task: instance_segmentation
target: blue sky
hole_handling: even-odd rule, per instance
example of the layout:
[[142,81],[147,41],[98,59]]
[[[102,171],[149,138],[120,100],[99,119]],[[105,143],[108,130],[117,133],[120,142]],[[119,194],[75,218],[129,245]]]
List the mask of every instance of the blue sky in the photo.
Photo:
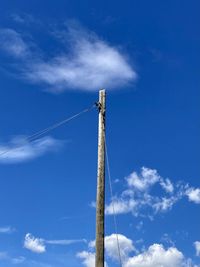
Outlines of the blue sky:
[[110,198],[107,177],[106,208],[106,261],[109,267],[118,265],[112,210],[113,202],[117,215],[119,238],[124,267],[200,267],[200,239],[199,228],[200,190],[200,172],[198,160],[200,148],[199,137],[200,132],[199,123],[199,88],[200,34],[199,1],[157,1],[76,1],[24,1],[7,1],[1,2],[0,13],[0,127],[0,267],[20,266],[25,267],[59,267],[94,266],[95,212],[97,153],[97,131],[98,113],[95,109],[50,132],[31,143],[26,142],[27,137],[92,105],[98,98],[98,90],[105,87],[107,91],[107,139],[114,198]]

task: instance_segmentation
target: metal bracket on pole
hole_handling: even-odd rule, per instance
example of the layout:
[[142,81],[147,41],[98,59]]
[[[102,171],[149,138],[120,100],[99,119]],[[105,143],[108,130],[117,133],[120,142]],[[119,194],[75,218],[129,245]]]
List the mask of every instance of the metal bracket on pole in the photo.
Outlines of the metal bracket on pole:
[[95,104],[99,112],[101,111],[102,105],[98,100],[96,103],[95,101]]

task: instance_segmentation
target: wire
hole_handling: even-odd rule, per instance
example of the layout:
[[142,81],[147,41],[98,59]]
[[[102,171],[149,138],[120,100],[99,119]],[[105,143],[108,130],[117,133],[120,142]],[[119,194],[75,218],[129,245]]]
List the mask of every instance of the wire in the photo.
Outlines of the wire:
[[96,104],[93,104],[91,107],[87,108],[76,114],[57,123],[56,123],[53,125],[47,128],[37,132],[34,134],[26,138],[29,140],[27,141],[31,141],[38,138],[40,136],[56,128],[57,128],[62,125],[68,122],[77,117],[78,117],[84,113],[85,113],[91,110],[95,107],[96,107]]
[[[111,202],[111,203],[113,211],[113,217],[115,230],[117,245],[118,255],[119,259],[119,263],[120,267],[124,266],[123,265],[122,262],[122,258],[120,248],[118,232],[118,228],[116,214],[114,202],[112,201]],[[106,136],[104,133],[105,145],[106,163],[107,167],[109,182],[109,186],[110,190],[111,198],[113,201],[113,195],[112,182],[110,168],[108,153],[107,147]]]
[[[78,117],[84,113],[88,112],[94,108],[95,106],[96,108],[96,104],[93,104],[92,106],[81,111],[76,114],[65,119],[52,125],[29,136],[24,139],[24,141],[26,141],[30,143],[38,139],[38,137],[39,137],[53,130],[66,123],[67,123],[72,120]],[[0,156],[1,156],[13,150],[17,149],[21,147],[21,144],[20,146],[12,148],[6,150],[1,153],[0,152]]]

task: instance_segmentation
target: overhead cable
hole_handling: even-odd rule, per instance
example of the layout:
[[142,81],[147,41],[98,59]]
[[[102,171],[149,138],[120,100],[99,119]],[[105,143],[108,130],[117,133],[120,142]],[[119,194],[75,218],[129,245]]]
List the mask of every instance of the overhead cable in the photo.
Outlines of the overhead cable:
[[[65,124],[74,119],[78,117],[84,113],[88,112],[94,108],[96,107],[96,103],[94,104],[88,108],[84,109],[81,111],[65,119],[50,126],[31,135],[23,139],[27,142],[30,143],[36,140],[41,136],[59,127],[64,124]],[[6,150],[1,153],[0,152],[0,156],[1,156],[13,150],[17,149],[21,147],[21,145],[19,145],[19,146],[11,148]]]

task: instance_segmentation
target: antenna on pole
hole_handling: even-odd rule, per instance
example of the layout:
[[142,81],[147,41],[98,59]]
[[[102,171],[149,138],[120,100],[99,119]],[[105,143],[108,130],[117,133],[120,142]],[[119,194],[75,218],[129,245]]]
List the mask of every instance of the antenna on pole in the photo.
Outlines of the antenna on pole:
[[104,220],[105,198],[105,121],[106,99],[106,93],[104,89],[99,91],[99,101],[97,104],[99,111],[99,115],[98,138],[98,159],[97,182],[97,188],[96,209],[96,250],[95,263],[95,267],[104,267]]

